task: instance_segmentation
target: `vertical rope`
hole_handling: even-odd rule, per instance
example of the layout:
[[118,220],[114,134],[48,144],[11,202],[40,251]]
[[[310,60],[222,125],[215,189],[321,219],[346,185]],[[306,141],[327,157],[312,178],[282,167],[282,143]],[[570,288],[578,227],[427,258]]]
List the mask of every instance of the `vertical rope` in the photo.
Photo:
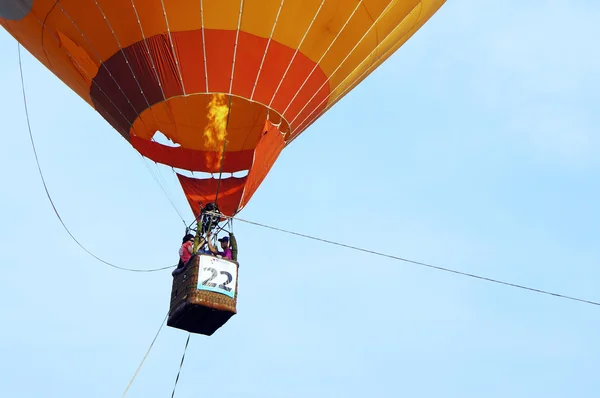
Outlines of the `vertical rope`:
[[172,398],[174,397],[175,392],[176,388],[180,375],[180,374],[184,360],[191,334],[190,332],[186,341],[186,342],[183,354],[180,365],[175,382],[175,383],[171,397]]
[[163,327],[168,316],[168,314],[167,314],[164,319],[149,347],[146,353],[138,367],[132,378],[126,388],[122,396],[122,398],[124,398],[136,377],[147,357]]

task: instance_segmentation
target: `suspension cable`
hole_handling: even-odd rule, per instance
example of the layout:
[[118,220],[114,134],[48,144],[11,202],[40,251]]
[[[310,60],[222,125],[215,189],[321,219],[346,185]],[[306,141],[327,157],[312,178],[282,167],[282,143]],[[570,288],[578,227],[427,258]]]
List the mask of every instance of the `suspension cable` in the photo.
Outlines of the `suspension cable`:
[[593,305],[600,306],[600,302],[593,301],[548,291],[491,278],[434,265],[388,254],[350,245],[296,232],[291,231],[235,217],[236,218],[223,215],[223,217],[229,218],[252,225],[313,240],[354,250],[399,261],[410,263],[421,266],[459,275],[516,288],[525,290],[541,294],[554,296],[563,299],[571,300]]
[[160,180],[159,176],[163,177],[160,173],[160,170],[157,169],[157,173],[154,173],[151,168],[146,161],[146,160],[138,151],[138,154],[147,171],[149,172],[153,179],[161,189],[170,203],[173,208],[180,218],[186,226],[186,222],[183,216],[174,202],[173,199],[165,187],[166,183],[163,178],[164,185]]

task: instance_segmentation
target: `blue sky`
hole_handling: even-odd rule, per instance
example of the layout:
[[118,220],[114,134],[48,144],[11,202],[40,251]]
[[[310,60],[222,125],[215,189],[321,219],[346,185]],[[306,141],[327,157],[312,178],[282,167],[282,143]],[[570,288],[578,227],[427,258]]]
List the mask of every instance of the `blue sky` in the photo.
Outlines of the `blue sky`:
[[[599,209],[600,137],[598,133],[600,5],[597,1],[505,1],[493,3],[465,0],[450,2],[395,55],[287,148],[240,217],[438,265],[600,301]],[[274,232],[237,222],[241,266],[238,314],[213,337],[192,335],[176,397],[216,395],[263,398],[397,396],[426,397],[596,397],[600,386],[598,375],[600,308],[482,282]],[[0,150],[0,262],[4,267],[0,283],[0,397],[106,397],[121,395],[168,310],[171,281],[170,273],[134,274],[111,269],[83,252],[63,230],[45,196],[31,150],[21,96],[16,42],[3,29],[0,33],[0,107],[3,123]],[[110,262],[138,269],[175,264],[184,225],[135,151],[104,120],[26,52],[23,59],[33,133],[50,192],[66,224],[88,249]],[[167,396],[172,390],[187,333],[165,327],[127,396]],[[188,221],[191,214],[171,174],[162,174],[179,209]],[[360,213],[367,209],[377,214],[366,217]]]

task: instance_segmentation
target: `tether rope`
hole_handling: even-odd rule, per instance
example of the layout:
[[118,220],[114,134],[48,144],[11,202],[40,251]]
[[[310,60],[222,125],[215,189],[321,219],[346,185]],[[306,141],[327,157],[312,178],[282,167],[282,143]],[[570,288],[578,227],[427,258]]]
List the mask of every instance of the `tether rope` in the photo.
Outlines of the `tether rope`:
[[125,271],[134,272],[155,272],[177,267],[175,265],[152,269],[133,269],[116,265],[104,260],[93,253],[80,243],[71,232],[61,217],[57,209],[49,192],[40,164],[32,132],[29,115],[24,80],[21,55],[21,46],[18,42],[18,55],[22,92],[28,130],[31,143],[39,174],[41,178],[45,192],[56,215],[65,230],[75,243],[87,253],[99,261],[113,268]]

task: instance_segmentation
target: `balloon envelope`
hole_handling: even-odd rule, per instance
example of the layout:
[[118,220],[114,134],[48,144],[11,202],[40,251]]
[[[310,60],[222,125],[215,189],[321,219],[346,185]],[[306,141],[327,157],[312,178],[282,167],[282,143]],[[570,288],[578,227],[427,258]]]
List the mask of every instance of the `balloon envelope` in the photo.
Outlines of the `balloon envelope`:
[[[233,215],[246,205],[273,165],[282,149],[367,76],[414,34],[442,6],[444,0],[72,0],[0,0],[0,24],[43,64],[97,111],[140,153],[154,161],[180,169],[218,174],[240,172],[243,177],[201,179],[176,173],[193,212],[197,215],[199,206],[217,200],[222,213]],[[165,136],[170,141],[158,143],[157,136]]]

